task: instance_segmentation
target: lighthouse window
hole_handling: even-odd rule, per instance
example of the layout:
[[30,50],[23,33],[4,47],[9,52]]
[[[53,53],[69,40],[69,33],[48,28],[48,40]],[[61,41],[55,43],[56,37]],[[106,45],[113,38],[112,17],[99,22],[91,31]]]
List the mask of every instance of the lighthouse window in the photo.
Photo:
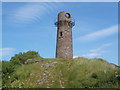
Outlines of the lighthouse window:
[[60,32],[60,36],[62,37],[62,32]]
[[67,13],[64,15],[68,18],[70,18],[70,14],[68,13]]

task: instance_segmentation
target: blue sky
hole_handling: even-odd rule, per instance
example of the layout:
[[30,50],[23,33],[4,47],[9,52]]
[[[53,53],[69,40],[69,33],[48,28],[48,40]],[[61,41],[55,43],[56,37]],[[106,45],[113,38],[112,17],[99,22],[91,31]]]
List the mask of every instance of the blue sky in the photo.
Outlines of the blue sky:
[[10,60],[10,57],[20,52],[25,52],[31,50],[33,50],[38,51],[41,56],[45,58],[55,58],[56,46],[56,41],[57,29],[54,24],[57,18],[57,14],[62,11],[66,11],[71,13],[73,18],[75,21],[75,26],[74,26],[72,31],[73,39],[73,53],[74,57],[83,56],[83,57],[92,58],[102,58],[106,60],[111,63],[118,64],[118,3],[116,2],[85,2],[35,2],[37,3],[31,2],[21,2],[17,3],[9,2],[3,2],[2,5],[2,47],[0,51],[3,51],[2,55],[2,59],[5,60]]

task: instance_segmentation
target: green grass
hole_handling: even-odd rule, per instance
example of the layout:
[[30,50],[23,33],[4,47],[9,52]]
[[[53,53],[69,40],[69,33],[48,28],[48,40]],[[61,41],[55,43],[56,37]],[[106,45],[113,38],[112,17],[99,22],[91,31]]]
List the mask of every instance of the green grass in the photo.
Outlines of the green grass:
[[[11,84],[10,86],[6,86],[6,87],[10,87],[29,88],[60,88],[63,86],[66,88],[117,88],[118,86],[118,81],[120,81],[116,78],[119,77],[118,72],[118,67],[115,66],[109,63],[104,60],[95,58],[93,59],[89,59],[81,57],[73,59],[43,59],[40,62],[39,59],[41,60],[41,58],[38,58],[34,59],[28,60],[28,63],[16,69],[16,71],[12,73],[10,78]],[[38,60],[39,62],[35,62],[31,60]],[[64,83],[62,84],[62,86],[60,82]]]

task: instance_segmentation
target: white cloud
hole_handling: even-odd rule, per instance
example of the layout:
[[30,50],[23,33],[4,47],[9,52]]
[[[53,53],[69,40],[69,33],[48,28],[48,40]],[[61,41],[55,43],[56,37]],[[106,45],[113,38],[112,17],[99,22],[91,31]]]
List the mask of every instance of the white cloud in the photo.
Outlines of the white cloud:
[[78,58],[80,56],[73,56],[73,58]]
[[15,49],[13,48],[0,48],[0,59],[2,59],[2,57],[8,56],[12,54]]
[[23,5],[25,6],[20,7],[14,11],[10,17],[10,19],[17,23],[19,22],[23,22],[23,23],[32,21],[40,18],[43,13],[43,12],[45,8],[42,6],[38,5],[34,4],[36,5],[32,4],[34,5],[28,4],[27,5]]
[[[101,45],[99,48],[92,49],[88,51],[88,53],[81,55],[80,56],[81,57],[92,58],[98,57],[103,55],[104,54],[108,52],[104,49],[107,47],[111,46],[112,44],[113,43],[108,43],[106,44]],[[74,56],[73,58],[79,57],[79,56]]]
[[112,43],[106,43],[108,44],[104,44],[99,47],[100,48],[91,49],[90,52],[100,52],[101,50],[104,51],[102,49],[106,47],[108,47],[112,45]]
[[28,3],[19,7],[15,9],[13,9],[15,10],[10,12],[12,12],[10,16],[9,17],[10,20],[8,20],[16,23],[26,23],[38,21],[43,18],[41,17],[45,15],[45,14],[49,14],[53,12],[53,11],[57,9],[57,8],[60,4],[56,6],[56,3],[52,3],[45,2],[41,3]]
[[81,56],[91,58],[99,56],[101,56],[101,54],[99,53],[92,53],[94,52],[86,54],[85,55],[81,55]]
[[108,36],[109,36],[118,32],[118,25],[114,25],[114,26],[108,28],[98,31],[85,35],[78,38],[76,39],[79,41],[87,41],[96,40],[100,38],[102,38]]

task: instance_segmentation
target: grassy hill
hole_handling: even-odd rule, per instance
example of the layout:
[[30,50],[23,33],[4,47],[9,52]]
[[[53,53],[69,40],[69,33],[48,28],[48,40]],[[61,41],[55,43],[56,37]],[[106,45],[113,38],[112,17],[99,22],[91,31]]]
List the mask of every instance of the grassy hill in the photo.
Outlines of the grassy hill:
[[105,61],[105,60],[95,58],[93,59],[89,59],[81,57],[73,59],[48,59],[38,58],[28,59],[25,63],[24,65],[17,67],[15,71],[11,74],[6,77],[10,84],[6,85],[3,86],[5,87],[9,87],[18,88],[16,87],[23,88],[118,88],[118,81],[120,81],[120,77],[118,74],[120,70],[118,70],[118,67]]

